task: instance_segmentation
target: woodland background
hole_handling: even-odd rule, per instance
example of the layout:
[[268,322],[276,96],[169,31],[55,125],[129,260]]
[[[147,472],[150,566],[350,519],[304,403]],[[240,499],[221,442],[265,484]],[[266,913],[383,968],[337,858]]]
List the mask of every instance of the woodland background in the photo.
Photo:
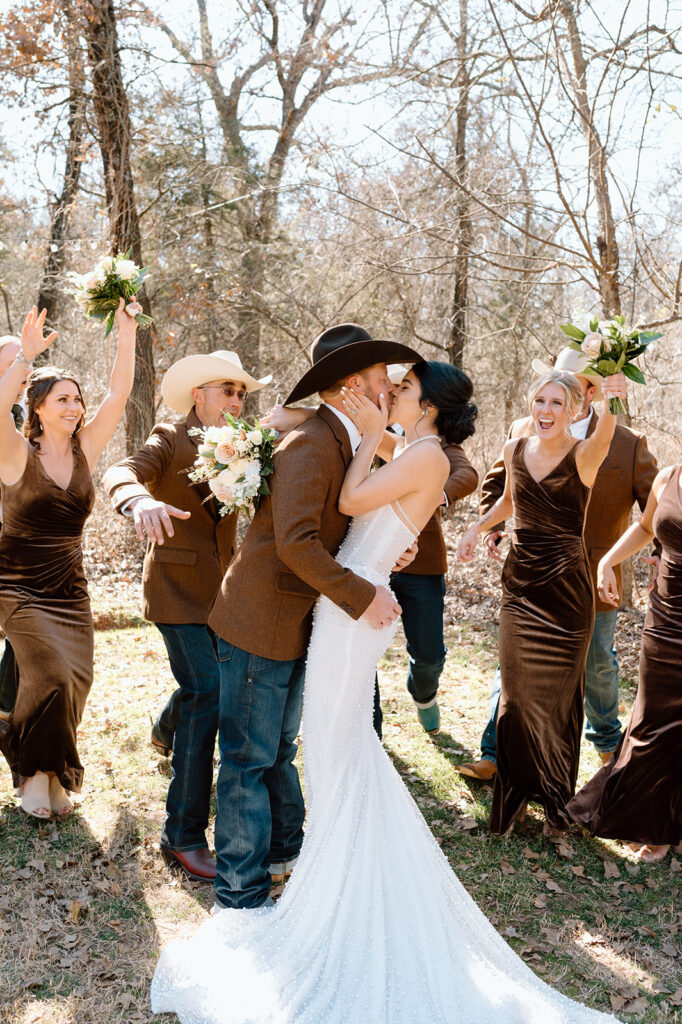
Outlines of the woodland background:
[[[661,464],[680,460],[682,308],[682,3],[678,0],[433,0],[0,0],[0,334],[17,333],[31,304],[45,306],[59,336],[50,357],[80,375],[91,408],[104,393],[114,345],[84,321],[68,291],[68,272],[86,272],[104,252],[131,249],[137,262],[151,266],[143,301],[155,324],[138,335],[138,369],[125,423],[100,462],[100,470],[143,441],[154,419],[169,415],[160,405],[159,383],[170,362],[192,352],[236,348],[248,370],[276,378],[248,411],[257,414],[285,395],[308,364],[310,342],[325,327],[345,319],[463,366],[473,377],[481,417],[466,450],[482,476],[496,456],[512,418],[523,414],[532,357],[551,361],[564,343],[560,323],[623,312],[630,322],[665,332],[641,361],[648,385],[632,387],[628,417],[647,437]],[[83,807],[67,824],[35,831],[17,810],[6,772],[0,794],[0,1016],[12,1024],[114,1024],[149,1021],[148,986],[161,943],[201,921],[213,897],[196,884],[170,877],[157,849],[168,769],[148,748],[148,711],[157,711],[173,684],[159,637],[137,614],[141,547],[100,491],[84,545],[97,627],[96,677],[79,738],[88,775]],[[468,891],[519,953],[552,984],[592,1005],[653,1024],[678,1021],[682,1009],[681,859],[643,870],[619,845],[576,837],[555,847],[541,839],[541,820],[532,814],[522,833],[501,845],[486,832],[491,787],[470,787],[454,768],[476,755],[495,661],[499,566],[481,556],[471,569],[456,565],[453,545],[472,511],[462,502],[446,527],[451,566],[446,620],[449,655],[440,695],[444,728],[435,742],[424,735],[405,696],[405,650],[399,637],[381,667],[387,748]],[[632,609],[618,617],[624,718],[632,702],[646,583],[636,564]],[[584,745],[581,780],[597,768],[595,754]]]

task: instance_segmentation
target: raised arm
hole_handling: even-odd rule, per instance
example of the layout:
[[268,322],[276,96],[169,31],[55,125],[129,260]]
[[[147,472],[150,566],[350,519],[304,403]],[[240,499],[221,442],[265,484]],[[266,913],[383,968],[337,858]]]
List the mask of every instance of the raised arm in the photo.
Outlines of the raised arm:
[[617,421],[617,417],[610,412],[608,399],[617,397],[625,398],[627,394],[627,379],[624,374],[620,373],[602,379],[602,392],[605,400],[603,411],[599,418],[595,429],[592,435],[578,445],[576,451],[576,464],[580,478],[586,486],[591,487],[594,483],[598,471],[608,452],[614,433]]
[[660,497],[672,474],[675,470],[675,466],[669,466],[660,471],[653,482],[644,511],[639,522],[631,525],[599,562],[597,573],[597,584],[600,596],[606,602],[618,608],[620,599],[618,594],[616,578],[613,567],[638,552],[654,539],[653,519]]
[[52,332],[44,339],[43,332],[46,310],[39,314],[35,305],[25,319],[21,336],[22,350],[0,380],[0,479],[6,483],[13,483],[21,477],[26,463],[28,443],[25,437],[16,430],[11,410],[18,394],[22,389],[30,370],[33,359],[47,348],[58,337],[57,332]]
[[126,312],[124,301],[121,297],[116,316],[118,334],[117,351],[110,379],[109,390],[92,419],[88,421],[79,433],[79,441],[91,470],[108,442],[111,438],[123,414],[127,400],[131,392],[134,378],[136,322],[134,318],[134,313],[143,311],[137,302],[129,304],[130,313]]
[[518,437],[506,442],[503,449],[503,459],[505,472],[503,493],[488,509],[467,531],[463,536],[458,546],[458,557],[461,561],[468,562],[473,559],[478,538],[481,531],[505,520],[513,511],[513,504],[511,494],[509,469],[512,455],[518,443]]

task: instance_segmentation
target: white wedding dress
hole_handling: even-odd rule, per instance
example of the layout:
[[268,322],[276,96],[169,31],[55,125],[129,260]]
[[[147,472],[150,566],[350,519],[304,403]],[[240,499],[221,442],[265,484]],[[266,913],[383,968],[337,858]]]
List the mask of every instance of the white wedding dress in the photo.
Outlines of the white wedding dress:
[[[303,745],[308,816],[306,835],[297,865],[277,905],[253,910],[223,910],[203,924],[190,940],[171,942],[163,951],[151,986],[154,1013],[175,1012],[183,1024],[597,1024],[615,1020],[567,999],[538,979],[497,933],[457,879],[372,728],[375,666],[393,638],[395,625],[377,631],[322,597],[317,602],[306,670],[303,722]],[[387,585],[393,563],[417,535],[400,509],[389,505],[354,519],[337,558],[345,566],[376,584]]]

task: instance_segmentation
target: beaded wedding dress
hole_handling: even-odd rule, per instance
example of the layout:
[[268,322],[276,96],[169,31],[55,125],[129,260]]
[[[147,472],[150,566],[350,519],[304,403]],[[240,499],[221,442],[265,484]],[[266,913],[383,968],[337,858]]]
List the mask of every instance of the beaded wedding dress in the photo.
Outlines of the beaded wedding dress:
[[[352,618],[326,598],[318,598],[307,663],[303,719],[303,745],[308,816],[305,841],[293,874],[276,906],[251,910],[222,909],[188,940],[171,942],[163,951],[151,986],[154,1013],[175,1012],[183,1024],[597,1024],[615,1020],[571,1001],[540,981],[497,933],[457,879],[372,728],[375,666],[393,638],[395,624],[378,631]],[[393,563],[417,535],[400,509],[389,505],[354,519],[337,558],[345,566],[374,583],[386,586]]]

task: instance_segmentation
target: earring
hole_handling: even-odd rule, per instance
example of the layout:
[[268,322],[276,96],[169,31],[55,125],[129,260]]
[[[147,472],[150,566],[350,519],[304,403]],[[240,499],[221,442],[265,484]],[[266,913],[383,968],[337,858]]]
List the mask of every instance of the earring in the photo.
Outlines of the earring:
[[426,415],[427,411],[426,409],[423,409],[421,414],[422,416]]

